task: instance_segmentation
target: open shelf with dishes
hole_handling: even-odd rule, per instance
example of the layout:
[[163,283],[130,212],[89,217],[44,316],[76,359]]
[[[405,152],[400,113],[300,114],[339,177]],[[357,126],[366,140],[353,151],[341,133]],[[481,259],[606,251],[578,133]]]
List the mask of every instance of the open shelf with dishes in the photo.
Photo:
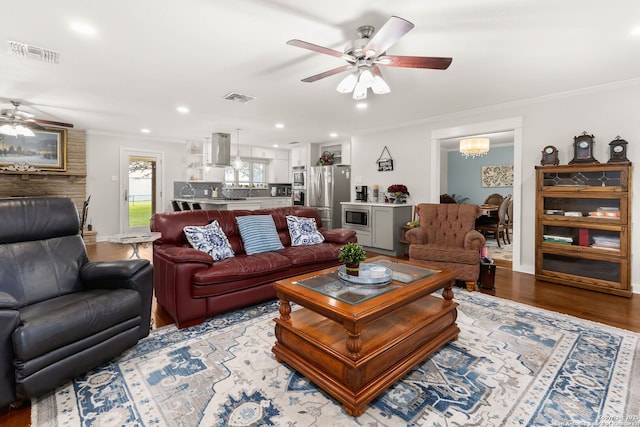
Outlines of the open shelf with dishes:
[[631,297],[630,272],[631,242],[630,238],[631,208],[630,198],[631,192],[631,163],[610,163],[536,167],[537,179],[536,220],[536,277],[542,280],[624,296]]

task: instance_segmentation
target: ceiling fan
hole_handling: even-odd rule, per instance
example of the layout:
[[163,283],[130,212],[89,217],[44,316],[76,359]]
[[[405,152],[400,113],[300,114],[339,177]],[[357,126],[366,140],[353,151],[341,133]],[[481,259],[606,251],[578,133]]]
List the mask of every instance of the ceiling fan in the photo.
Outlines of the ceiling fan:
[[0,133],[15,136],[23,135],[26,136],[34,136],[32,129],[41,130],[46,130],[45,126],[66,127],[73,128],[73,124],[55,121],[34,118],[34,115],[20,109],[20,102],[12,100],[13,108],[0,110]]
[[338,92],[345,93],[353,92],[353,98],[357,100],[366,98],[369,87],[376,94],[382,94],[390,92],[390,88],[383,79],[379,66],[433,69],[447,69],[453,60],[449,57],[428,57],[387,55],[385,51],[415,26],[403,18],[393,16],[374,34],[374,27],[367,25],[357,28],[358,39],[350,41],[343,52],[295,39],[289,40],[287,44],[340,58],[348,62],[345,65],[302,79],[303,82],[313,82],[349,70],[356,70],[341,81],[337,88]]

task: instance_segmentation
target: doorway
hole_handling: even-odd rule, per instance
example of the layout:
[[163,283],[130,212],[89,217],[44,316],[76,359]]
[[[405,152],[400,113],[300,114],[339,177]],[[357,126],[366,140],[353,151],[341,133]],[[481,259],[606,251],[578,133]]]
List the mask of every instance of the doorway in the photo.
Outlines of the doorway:
[[158,211],[158,206],[162,206],[162,153],[154,152],[138,151],[123,149],[121,153],[121,176],[122,196],[120,206],[120,232],[128,233],[148,232],[151,216]]
[[522,173],[522,117],[515,117],[506,119],[433,130],[431,136],[431,166],[432,174],[436,179],[430,180],[430,192],[433,203],[439,203],[440,188],[443,177],[443,170],[446,177],[446,168],[442,167],[443,162],[447,162],[447,151],[444,147],[445,142],[454,138],[461,138],[475,135],[509,131],[513,131],[513,163],[514,167],[513,192],[513,214],[514,218],[512,248],[512,267],[514,271],[522,271],[521,258],[521,226],[522,222],[521,199]]

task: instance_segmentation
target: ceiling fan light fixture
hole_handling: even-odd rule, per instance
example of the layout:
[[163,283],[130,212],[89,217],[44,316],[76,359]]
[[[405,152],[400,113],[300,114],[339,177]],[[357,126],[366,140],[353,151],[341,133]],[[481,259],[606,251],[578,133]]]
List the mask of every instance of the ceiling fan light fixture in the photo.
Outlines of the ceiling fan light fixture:
[[368,85],[367,84],[362,82],[363,81],[359,81],[356,85],[353,91],[353,99],[356,100],[361,100],[366,98],[367,96]]
[[368,85],[366,86],[370,88],[373,83],[374,79],[374,77],[370,69],[368,67],[364,69],[360,72],[360,76],[358,80],[359,83],[362,83]]
[[353,91],[356,85],[358,80],[357,73],[352,73],[345,77],[338,85],[336,89],[339,93],[349,93]]
[[460,153],[466,158],[472,157],[473,158],[477,157],[481,157],[485,155],[489,152],[490,144],[490,138],[469,138],[460,140],[459,149]]
[[35,136],[34,132],[29,128],[22,125],[12,125],[7,124],[0,126],[0,133],[3,134],[13,136],[24,136],[31,137]]
[[388,85],[381,76],[375,74],[371,88],[374,94],[383,94],[390,93],[390,88]]

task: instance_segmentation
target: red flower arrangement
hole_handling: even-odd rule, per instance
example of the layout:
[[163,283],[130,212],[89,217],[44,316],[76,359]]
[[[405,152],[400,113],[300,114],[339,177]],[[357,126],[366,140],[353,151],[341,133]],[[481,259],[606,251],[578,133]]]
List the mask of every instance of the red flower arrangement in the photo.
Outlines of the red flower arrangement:
[[395,184],[388,187],[387,191],[391,193],[395,193],[397,195],[405,194],[406,195],[410,195],[406,186],[401,184]]

